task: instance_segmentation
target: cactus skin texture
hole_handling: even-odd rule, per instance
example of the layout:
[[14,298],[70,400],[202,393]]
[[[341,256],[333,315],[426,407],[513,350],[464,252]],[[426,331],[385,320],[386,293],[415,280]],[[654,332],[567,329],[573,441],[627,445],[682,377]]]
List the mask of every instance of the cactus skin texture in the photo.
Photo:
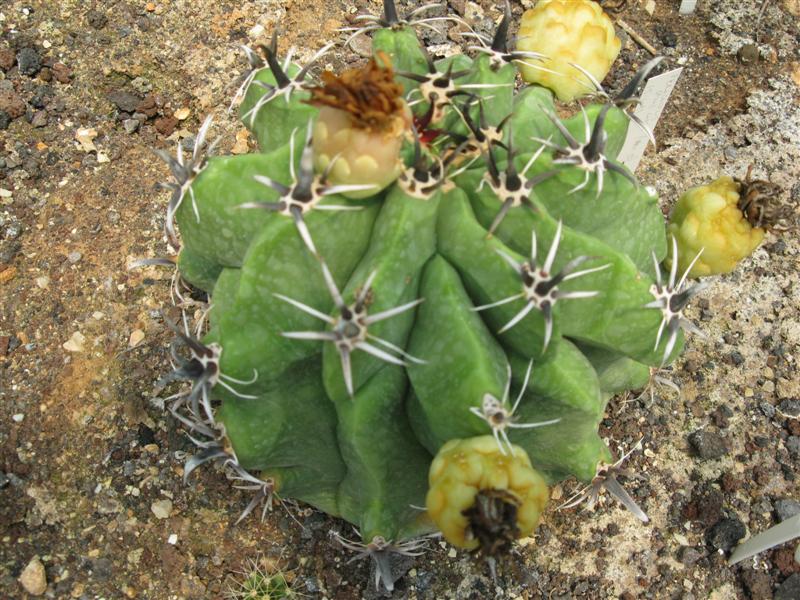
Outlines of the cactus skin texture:
[[689,271],[689,277],[698,277],[732,272],[738,263],[752,253],[763,240],[765,233],[764,229],[752,226],[739,208],[740,196],[740,184],[728,176],[722,176],[709,184],[688,189],[680,198],[674,207],[670,216],[668,231],[677,240],[679,269],[684,272],[698,253],[702,253]]
[[[548,498],[547,485],[571,476],[587,484],[599,482],[598,469],[614,462],[597,429],[610,394],[643,386],[651,369],[675,359],[682,349],[685,318],[668,301],[685,283],[662,282],[658,265],[668,253],[665,226],[655,195],[640,187],[631,173],[613,161],[630,123],[625,113],[612,105],[591,105],[563,122],[556,117],[551,91],[532,85],[515,94],[516,61],[535,59],[506,49],[507,14],[494,41],[482,40],[477,57],[434,62],[420,46],[410,20],[400,20],[389,2],[394,19],[370,22],[364,29],[375,32],[375,59],[361,71],[327,76],[315,88],[307,70],[277,60],[277,41],[251,61],[255,69],[239,110],[261,148],[254,154],[192,160],[197,167],[189,179],[180,158],[169,163],[182,185],[170,205],[181,234],[180,274],[212,297],[208,331],[179,335],[192,352],[174,376],[195,381],[191,393],[177,395],[173,409],[192,430],[209,438],[185,470],[215,459],[233,468],[233,477],[258,492],[256,499],[300,499],[357,527],[363,542],[341,541],[347,547],[375,559],[384,585],[392,586],[387,554],[417,555],[420,545],[414,538],[441,529],[452,544],[493,554],[506,549],[515,537],[531,535]],[[329,119],[343,132],[337,144]]]
[[530,65],[522,65],[521,70],[525,81],[542,85],[550,89],[563,101],[570,101],[587,95],[594,90],[589,80],[572,64],[577,64],[592,75],[597,81],[601,81],[609,71],[621,48],[621,41],[615,34],[613,23],[597,2],[590,0],[539,0],[536,6],[523,14],[518,35],[520,50],[539,53],[549,57],[540,64],[550,72]]

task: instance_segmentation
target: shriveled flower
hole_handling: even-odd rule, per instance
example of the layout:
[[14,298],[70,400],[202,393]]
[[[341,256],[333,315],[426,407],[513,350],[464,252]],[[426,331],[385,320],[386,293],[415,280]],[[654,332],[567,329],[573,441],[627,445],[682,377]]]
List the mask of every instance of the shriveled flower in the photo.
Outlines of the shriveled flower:
[[346,197],[355,198],[373,195],[391,184],[399,175],[403,167],[400,155],[402,143],[411,127],[412,116],[403,98],[403,87],[395,81],[389,57],[380,55],[381,66],[373,57],[364,67],[348,70],[339,75],[324,71],[321,86],[309,88],[312,94],[310,103],[320,108],[313,135],[315,166],[319,172],[329,168],[329,181],[335,185],[373,185],[368,191],[343,193]]

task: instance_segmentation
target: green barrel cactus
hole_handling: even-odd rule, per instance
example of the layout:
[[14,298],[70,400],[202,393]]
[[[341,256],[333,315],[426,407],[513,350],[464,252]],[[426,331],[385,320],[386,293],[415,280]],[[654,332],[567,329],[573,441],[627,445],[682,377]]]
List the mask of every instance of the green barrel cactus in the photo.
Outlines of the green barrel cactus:
[[646,385],[652,370],[673,361],[683,347],[683,329],[694,329],[681,312],[698,288],[677,277],[675,264],[664,279],[659,266],[669,252],[664,220],[655,195],[614,159],[625,136],[643,72],[613,100],[587,106],[565,121],[557,117],[552,92],[536,85],[518,89],[518,67],[535,68],[540,55],[508,49],[509,8],[493,39],[474,34],[473,54],[434,60],[418,40],[413,26],[448,17],[425,17],[426,6],[401,19],[389,0],[382,18],[367,16],[350,37],[374,31],[374,56],[366,66],[311,82],[309,70],[279,57],[277,40],[248,54],[253,69],[239,93],[241,118],[258,142],[259,152],[236,156],[210,156],[208,120],[196,138],[191,156],[162,154],[174,174],[165,227],[170,242],[179,247],[179,278],[209,293],[208,318],[192,328],[171,324],[177,336],[174,371],[166,379],[190,381],[192,387],[169,398],[169,407],[201,449],[186,462],[186,477],[203,462],[222,462],[238,485],[257,492],[242,516],[274,498],[299,500],[356,526],[362,541],[339,539],[344,546],[375,560],[384,585],[391,589],[391,554],[418,555],[424,536],[440,529],[451,543],[492,555],[533,530],[548,496],[547,485],[573,476],[587,485],[580,498],[590,498],[605,486],[645,521],[647,517],[614,478],[618,466],[597,430],[610,395]]

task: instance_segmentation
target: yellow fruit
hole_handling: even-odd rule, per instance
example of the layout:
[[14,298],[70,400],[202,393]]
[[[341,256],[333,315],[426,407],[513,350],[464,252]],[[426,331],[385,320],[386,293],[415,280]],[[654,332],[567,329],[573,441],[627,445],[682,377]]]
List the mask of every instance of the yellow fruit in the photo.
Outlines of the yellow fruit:
[[[513,454],[503,454],[496,440],[490,435],[458,440],[451,440],[441,448],[431,465],[429,473],[429,489],[426,500],[428,514],[443,534],[446,540],[457,547],[473,550],[482,545],[485,552],[492,553],[486,545],[503,546],[512,539],[528,536],[536,526],[549,496],[549,491],[543,477],[532,468],[528,455],[521,447],[513,446]],[[491,510],[488,512],[500,512],[505,517],[492,522],[481,508],[493,502],[493,509],[501,508],[498,503],[505,504],[502,511]]]
[[675,237],[678,247],[679,273],[683,272],[702,249],[702,253],[689,274],[690,278],[731,272],[740,261],[751,254],[764,238],[764,229],[752,227],[738,207],[740,186],[730,176],[723,176],[707,185],[691,188],[682,195],[673,209],[668,226],[668,233]]
[[410,130],[412,115],[402,96],[403,88],[395,80],[388,56],[382,55],[383,67],[373,59],[363,68],[351,69],[338,76],[326,71],[322,75],[323,86],[311,88],[312,96],[310,103],[320,107],[313,134],[315,169],[320,172],[330,167],[328,181],[334,185],[355,185],[372,186],[363,190],[347,192],[342,195],[352,198],[373,196],[393,182],[404,168],[399,154],[403,142]]
[[549,58],[543,61],[525,60],[530,64],[539,65],[553,73],[520,63],[520,70],[525,81],[539,84],[550,89],[563,101],[571,101],[594,91],[595,87],[585,75],[568,63],[574,63],[586,70],[598,81],[602,81],[609,71],[621,48],[621,41],[615,34],[613,23],[596,2],[589,0],[542,0],[533,8],[523,14],[519,29],[517,50],[541,53]]

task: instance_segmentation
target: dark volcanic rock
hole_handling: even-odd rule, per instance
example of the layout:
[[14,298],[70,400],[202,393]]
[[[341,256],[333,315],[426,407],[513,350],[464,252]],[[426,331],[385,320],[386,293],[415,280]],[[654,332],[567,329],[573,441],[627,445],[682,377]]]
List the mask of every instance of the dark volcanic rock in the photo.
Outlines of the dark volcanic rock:
[[789,577],[779,586],[774,595],[774,600],[797,600],[800,596],[800,574],[794,574]]
[[125,90],[115,90],[107,94],[107,98],[114,104],[116,105],[119,110],[130,113],[134,112],[141,101],[141,98],[134,94]]
[[774,504],[775,512],[779,522],[784,521],[800,513],[800,502],[796,501],[797,500],[786,498],[788,499],[779,499]]
[[700,458],[704,460],[710,460],[717,459],[728,453],[723,439],[718,433],[702,430],[698,430],[689,435],[688,440],[693,452]]
[[32,48],[23,48],[18,52],[16,57],[19,70],[21,74],[31,76],[37,75],[42,66],[41,59],[37,51]]
[[746,529],[744,525],[738,518],[731,517],[722,519],[715,524],[709,531],[707,537],[708,543],[714,548],[718,550],[728,551],[736,545],[746,534]]

